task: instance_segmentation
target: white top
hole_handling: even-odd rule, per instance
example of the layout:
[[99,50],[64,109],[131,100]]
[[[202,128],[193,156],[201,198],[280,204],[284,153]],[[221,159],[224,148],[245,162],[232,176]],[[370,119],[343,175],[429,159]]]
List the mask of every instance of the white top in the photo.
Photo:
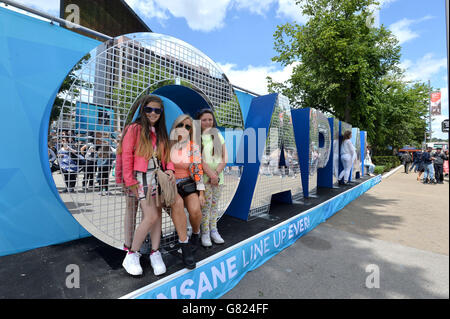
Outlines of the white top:
[[341,148],[341,156],[346,155],[344,154],[351,155],[353,158],[353,155],[356,155],[356,150],[354,146],[350,140],[351,139],[347,139],[342,143]]
[[370,154],[369,150],[367,150],[366,156],[364,160],[364,165],[366,166],[373,165]]

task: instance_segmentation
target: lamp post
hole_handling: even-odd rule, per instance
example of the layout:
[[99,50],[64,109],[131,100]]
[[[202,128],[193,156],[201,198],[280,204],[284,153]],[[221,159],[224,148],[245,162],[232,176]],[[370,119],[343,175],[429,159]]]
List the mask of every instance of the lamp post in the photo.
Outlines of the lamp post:
[[432,136],[432,123],[431,106],[431,82],[429,78],[428,82],[429,92],[429,142],[431,142]]

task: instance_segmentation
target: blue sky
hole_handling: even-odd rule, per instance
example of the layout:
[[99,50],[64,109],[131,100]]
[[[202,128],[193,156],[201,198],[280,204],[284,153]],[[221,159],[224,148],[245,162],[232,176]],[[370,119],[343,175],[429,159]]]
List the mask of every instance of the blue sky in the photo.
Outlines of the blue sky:
[[[283,67],[270,61],[276,53],[273,48],[273,35],[277,25],[295,21],[303,25],[307,20],[295,5],[295,0],[125,0],[154,32],[170,35],[185,41],[202,51],[220,66],[232,83],[262,94],[267,92],[265,79],[268,74],[278,81],[284,81],[289,77],[292,67]],[[381,0],[382,4],[379,13],[379,22],[391,30],[398,38],[402,47],[401,65],[406,71],[406,79],[414,81],[431,81],[432,87],[442,91],[443,99],[442,103],[443,115],[433,120],[433,136],[444,137],[440,130],[440,122],[448,116],[447,59],[446,49],[445,0]],[[19,0],[17,1],[56,15],[59,15],[59,0]]]

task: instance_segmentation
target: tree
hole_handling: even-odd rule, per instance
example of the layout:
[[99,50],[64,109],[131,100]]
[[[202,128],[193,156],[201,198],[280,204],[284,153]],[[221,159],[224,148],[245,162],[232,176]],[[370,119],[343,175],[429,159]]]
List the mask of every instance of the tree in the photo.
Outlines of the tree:
[[[65,100],[65,97],[71,88],[73,83],[77,80],[80,82],[81,86],[88,89],[90,86],[87,82],[82,80],[78,78],[77,73],[90,59],[91,55],[87,54],[73,67],[67,76],[64,80],[59,90],[54,102],[50,117],[50,123],[58,119],[63,105]],[[71,93],[73,94],[75,100],[79,96],[80,92],[78,89],[73,89]]]
[[[367,23],[371,19],[373,7],[379,3],[373,0],[301,0],[296,2],[303,14],[310,18],[305,25],[287,23],[278,27],[274,35],[275,42],[274,47],[278,54],[272,60],[280,63],[284,66],[296,63],[290,79],[283,83],[277,83],[268,77],[270,91],[282,93],[288,97],[293,107],[312,107],[331,114],[340,119],[368,132],[369,142],[385,147],[392,142],[397,143],[405,139],[392,140],[388,136],[393,134],[393,128],[389,127],[389,117],[397,113],[396,107],[393,103],[400,103],[404,117],[395,118],[395,123],[400,123],[409,130],[415,130],[422,126],[417,124],[405,125],[412,118],[405,113],[417,114],[406,106],[412,107],[410,99],[417,98],[417,90],[407,91],[412,88],[402,80],[403,74],[399,66],[401,49],[395,36],[383,26],[376,28]],[[404,100],[394,99],[396,92],[402,92]],[[404,138],[416,135],[408,132]]]

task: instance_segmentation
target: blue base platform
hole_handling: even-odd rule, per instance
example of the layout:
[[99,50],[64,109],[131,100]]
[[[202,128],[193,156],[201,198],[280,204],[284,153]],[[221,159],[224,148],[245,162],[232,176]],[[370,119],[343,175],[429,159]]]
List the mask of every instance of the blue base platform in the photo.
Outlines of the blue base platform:
[[381,176],[376,176],[308,210],[231,247],[212,256],[198,263],[196,269],[189,271],[185,269],[124,296],[121,298],[154,299],[179,299],[183,298],[194,299],[212,299],[221,297],[238,284],[246,273],[255,269],[262,265],[268,260],[297,241],[301,237],[306,234],[374,186],[381,182]]

